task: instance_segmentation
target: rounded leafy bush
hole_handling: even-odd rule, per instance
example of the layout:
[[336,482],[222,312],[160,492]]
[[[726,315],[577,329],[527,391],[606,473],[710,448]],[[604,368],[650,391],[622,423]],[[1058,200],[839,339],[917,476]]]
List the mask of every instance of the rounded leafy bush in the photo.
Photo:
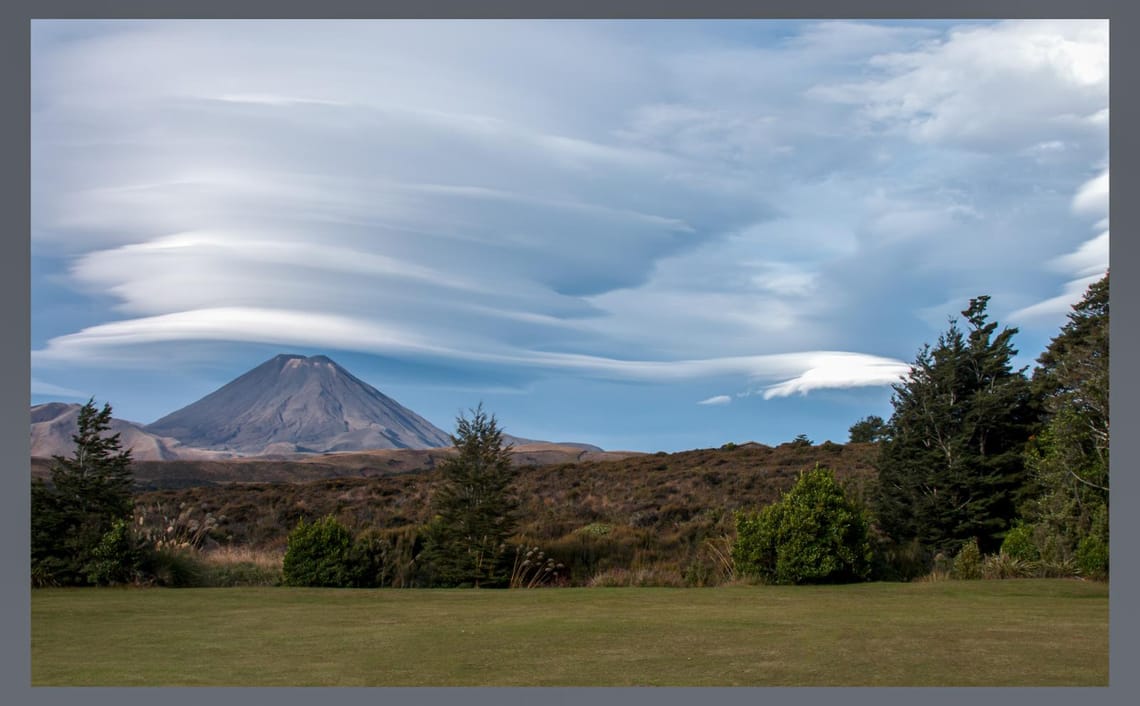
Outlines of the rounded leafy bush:
[[351,532],[330,515],[308,525],[303,519],[289,535],[282,568],[284,583],[291,586],[346,587],[354,585],[357,577]]
[[764,508],[758,513],[737,513],[737,539],[733,548],[733,557],[738,574],[758,577],[768,582],[785,584],[830,583],[866,580],[870,574],[872,554],[866,514],[860,506],[848,499],[829,469],[818,467],[801,475],[795,486],[776,503]]
[[1040,551],[1035,543],[1033,535],[1033,527],[1028,524],[1018,522],[1007,532],[1000,549],[1000,553],[1004,554],[1014,559],[1024,562],[1031,562],[1041,559]]

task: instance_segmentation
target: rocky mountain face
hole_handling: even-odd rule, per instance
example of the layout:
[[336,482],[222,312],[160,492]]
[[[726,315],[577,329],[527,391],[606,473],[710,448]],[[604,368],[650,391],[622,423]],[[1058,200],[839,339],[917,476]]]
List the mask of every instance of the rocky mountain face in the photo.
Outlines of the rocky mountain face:
[[277,355],[205,397],[143,428],[148,434],[175,439],[184,446],[245,455],[319,453],[373,449],[419,449],[445,447],[452,444],[448,434],[359,379],[325,356]]

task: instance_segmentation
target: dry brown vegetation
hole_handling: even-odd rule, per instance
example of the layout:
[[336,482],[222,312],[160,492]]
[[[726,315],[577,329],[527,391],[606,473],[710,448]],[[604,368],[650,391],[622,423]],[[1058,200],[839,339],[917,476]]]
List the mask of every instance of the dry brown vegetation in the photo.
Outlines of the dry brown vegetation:
[[[522,504],[518,540],[536,545],[567,566],[566,580],[580,586],[599,573],[615,570],[653,570],[656,584],[675,582],[697,585],[724,582],[723,538],[733,532],[733,511],[769,504],[793,484],[800,471],[818,464],[832,468],[851,494],[862,497],[873,478],[874,446],[827,444],[801,448],[788,443],[775,448],[756,444],[664,454],[642,454],[606,459],[591,451],[579,462],[521,466],[517,486]],[[338,476],[299,482],[249,482],[248,477],[273,477],[274,461],[236,462],[167,462],[169,478],[180,484],[200,478],[201,485],[141,491],[136,498],[149,523],[160,523],[173,509],[215,519],[208,543],[282,551],[287,533],[302,519],[310,520],[331,514],[353,529],[406,533],[430,520],[430,498],[440,475],[433,468],[443,452],[431,451],[399,454],[348,454],[276,462],[276,474],[282,478],[302,478],[315,467],[323,474],[339,468]],[[398,459],[386,473],[377,458]],[[416,457],[424,463],[418,470],[409,467]]]

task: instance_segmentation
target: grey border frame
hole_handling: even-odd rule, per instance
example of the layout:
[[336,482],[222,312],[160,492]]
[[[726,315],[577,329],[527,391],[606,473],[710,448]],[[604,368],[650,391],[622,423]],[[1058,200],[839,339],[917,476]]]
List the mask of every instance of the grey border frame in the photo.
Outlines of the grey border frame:
[[259,689],[252,693],[237,688],[157,689],[30,688],[30,599],[28,559],[28,438],[24,433],[30,385],[29,161],[29,21],[34,18],[552,18],[832,18],[889,19],[1109,18],[1111,22],[1111,65],[1118,73],[1112,103],[1111,153],[1115,164],[1112,192],[1134,194],[1136,101],[1129,75],[1139,58],[1133,42],[1137,4],[1120,0],[980,0],[917,2],[898,0],[772,0],[758,4],[739,0],[615,0],[610,2],[557,0],[540,5],[524,0],[362,2],[358,0],[326,0],[318,4],[296,0],[108,0],[96,3],[79,0],[11,0],[3,5],[0,44],[6,60],[0,63],[6,94],[0,143],[5,188],[0,191],[9,227],[3,238],[2,285],[7,334],[2,349],[5,370],[0,420],[5,464],[2,522],[3,565],[0,673],[11,703],[131,703],[269,700],[303,704],[315,698],[336,702],[448,703],[459,699],[468,704],[609,702],[616,703],[752,703],[764,700],[810,703],[838,698],[844,701],[953,703],[977,699],[1041,703],[1128,702],[1138,684],[1137,620],[1129,605],[1138,583],[1129,539],[1137,534],[1137,515],[1120,509],[1137,496],[1136,443],[1127,431],[1136,428],[1135,379],[1126,363],[1137,359],[1135,311],[1130,303],[1140,301],[1139,285],[1130,277],[1135,259],[1135,210],[1132,199],[1116,198],[1111,215],[1120,236],[1112,241],[1114,319],[1112,327],[1112,386],[1117,430],[1112,460],[1114,471],[1112,530],[1111,648],[1110,687],[1090,689],[898,689],[766,689],[319,689]]

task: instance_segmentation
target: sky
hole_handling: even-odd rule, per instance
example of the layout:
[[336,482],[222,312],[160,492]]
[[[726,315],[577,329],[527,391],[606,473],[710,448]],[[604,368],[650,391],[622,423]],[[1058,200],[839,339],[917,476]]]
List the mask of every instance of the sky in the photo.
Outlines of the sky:
[[185,406],[278,353],[323,354],[444,430],[480,401],[515,436],[644,451],[671,451],[753,441],[775,445],[799,435],[846,442],[850,425],[868,415],[891,416],[891,391],[924,343],[933,343],[974,296],[989,295],[991,319],[1016,328],[1017,366],[1032,366],[1088,286],[1109,268],[1109,21],[469,21],[106,21],[35,20],[31,26],[31,403],[108,401],[118,417],[146,424]]

